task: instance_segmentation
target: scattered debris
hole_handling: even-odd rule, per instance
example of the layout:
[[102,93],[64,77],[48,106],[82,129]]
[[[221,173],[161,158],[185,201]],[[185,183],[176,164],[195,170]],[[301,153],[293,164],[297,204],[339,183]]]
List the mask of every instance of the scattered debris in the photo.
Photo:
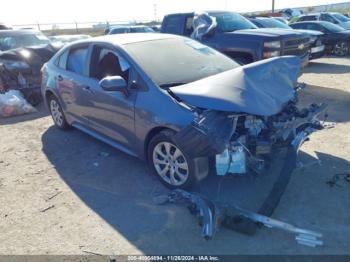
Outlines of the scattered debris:
[[342,178],[344,178],[342,179],[350,184],[350,171],[348,171],[344,173],[335,174],[330,180],[326,182],[330,187],[332,187],[336,186],[340,187],[342,186],[338,183],[337,182]]
[[311,247],[322,246],[323,242],[318,239],[322,237],[321,233],[299,228],[293,225],[256,213],[246,210],[234,205],[231,205],[215,202],[207,198],[196,193],[192,193],[178,189],[167,195],[162,195],[155,198],[154,201],[158,204],[184,202],[189,204],[189,209],[191,213],[197,216],[202,227],[202,236],[207,240],[211,240],[220,226],[223,226],[241,233],[247,233],[244,231],[240,231],[235,224],[244,222],[244,226],[248,225],[253,226],[263,225],[269,228],[277,228],[295,234],[295,238],[298,243]]
[[29,113],[36,112],[36,109],[26,101],[20,91],[16,90],[10,90],[4,94],[0,94],[0,116],[5,117],[9,117],[17,115],[25,114]]
[[55,205],[52,205],[44,209],[40,210],[41,213],[42,211],[42,213],[47,211],[55,207]]
[[85,250],[82,250],[82,252],[89,254],[100,256],[103,256],[103,254],[98,253]]
[[63,192],[61,191],[58,192],[53,195],[49,197],[48,197],[46,201],[47,201],[51,200]]

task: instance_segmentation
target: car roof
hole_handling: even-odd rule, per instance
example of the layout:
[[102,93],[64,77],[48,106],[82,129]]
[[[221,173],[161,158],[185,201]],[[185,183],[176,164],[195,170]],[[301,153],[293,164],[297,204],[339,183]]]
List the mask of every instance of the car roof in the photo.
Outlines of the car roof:
[[299,21],[301,22],[296,22],[291,24],[298,24],[309,23],[320,24],[329,23],[331,22],[323,21]]
[[0,30],[0,35],[5,35],[9,36],[14,35],[33,34],[35,34],[42,33],[40,31],[36,30],[23,29],[21,30]]
[[108,43],[114,45],[124,45],[134,43],[150,41],[166,39],[182,38],[181,36],[171,35],[172,34],[154,33],[135,33],[131,34],[123,34],[107,35],[91,38],[86,40],[80,41],[80,43],[85,42],[101,42]]
[[111,25],[111,27],[110,25],[111,29],[115,29],[116,27],[116,29],[121,28],[140,28],[149,27],[145,25]]

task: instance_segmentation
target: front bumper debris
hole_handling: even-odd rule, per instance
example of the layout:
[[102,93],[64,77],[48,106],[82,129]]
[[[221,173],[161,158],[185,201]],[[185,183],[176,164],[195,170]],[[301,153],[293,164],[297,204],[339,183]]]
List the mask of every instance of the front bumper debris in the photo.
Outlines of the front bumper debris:
[[244,234],[253,235],[259,227],[263,225],[269,228],[277,228],[294,234],[297,243],[311,247],[322,246],[323,242],[319,239],[323,236],[320,233],[300,228],[290,224],[274,219],[270,218],[278,204],[289,182],[292,173],[296,166],[297,155],[300,147],[312,132],[317,130],[311,127],[308,127],[298,133],[287,148],[287,152],[285,162],[277,179],[267,197],[257,212],[248,211],[238,206],[213,201],[208,198],[197,193],[192,193],[182,190],[175,190],[167,195],[159,196],[154,199],[159,204],[184,202],[189,204],[189,208],[192,214],[196,215],[199,219],[202,226],[202,236],[207,240],[212,239],[221,225],[227,228]]

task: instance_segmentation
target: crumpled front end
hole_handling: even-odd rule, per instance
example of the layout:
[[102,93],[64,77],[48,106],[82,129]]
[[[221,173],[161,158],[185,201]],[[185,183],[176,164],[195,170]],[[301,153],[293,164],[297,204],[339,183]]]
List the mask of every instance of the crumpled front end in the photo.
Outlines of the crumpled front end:
[[33,105],[40,103],[41,99],[40,86],[41,88],[41,68],[53,55],[57,50],[48,45],[47,47],[29,48],[21,48],[0,53],[0,93],[4,93],[10,90],[19,90],[24,95],[25,99]]
[[322,129],[322,125],[318,118],[325,110],[327,106],[323,103],[318,105],[314,104],[309,107],[300,110],[296,107],[295,102],[290,102],[279,114],[267,117],[257,116],[246,114],[238,114],[228,113],[210,110],[205,111],[198,115],[195,121],[189,126],[180,131],[175,137],[175,141],[190,156],[194,158],[199,157],[215,157],[215,164],[217,175],[222,176],[228,174],[244,174],[250,171],[258,173],[262,172],[268,166],[269,158],[274,150],[283,147],[293,147],[296,152],[303,142],[313,131]]

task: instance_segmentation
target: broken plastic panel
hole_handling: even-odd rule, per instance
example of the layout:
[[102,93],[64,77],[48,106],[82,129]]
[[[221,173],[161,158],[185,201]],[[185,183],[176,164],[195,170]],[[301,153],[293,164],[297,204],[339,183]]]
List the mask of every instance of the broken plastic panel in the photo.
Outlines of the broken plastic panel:
[[216,155],[216,171],[218,176],[223,176],[229,173],[230,174],[244,174],[247,172],[246,167],[246,154],[245,150],[243,146],[238,145],[234,146],[230,149],[226,149],[222,154]]

